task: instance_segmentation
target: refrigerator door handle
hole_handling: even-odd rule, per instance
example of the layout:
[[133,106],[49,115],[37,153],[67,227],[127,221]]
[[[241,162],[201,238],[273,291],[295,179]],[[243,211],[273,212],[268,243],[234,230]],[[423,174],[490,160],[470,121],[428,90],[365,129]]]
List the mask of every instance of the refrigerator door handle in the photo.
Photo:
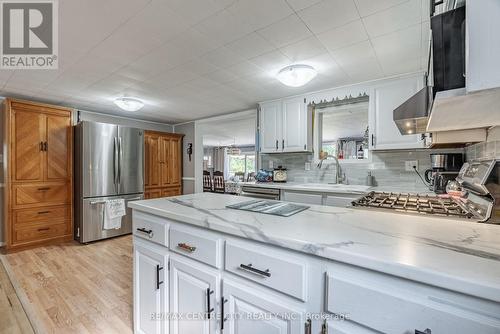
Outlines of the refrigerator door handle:
[[119,182],[118,178],[119,176],[119,152],[118,139],[116,136],[114,139],[114,157],[113,161],[114,173],[114,182],[116,188]]
[[118,169],[118,183],[120,186],[121,182],[121,169],[123,157],[122,142],[122,137],[118,137],[119,147],[119,152]]

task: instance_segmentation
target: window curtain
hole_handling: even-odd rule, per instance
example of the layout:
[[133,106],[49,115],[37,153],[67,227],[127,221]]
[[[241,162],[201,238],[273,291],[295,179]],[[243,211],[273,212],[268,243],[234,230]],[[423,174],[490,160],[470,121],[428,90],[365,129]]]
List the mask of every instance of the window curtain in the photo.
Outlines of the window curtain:
[[227,172],[225,170],[225,159],[226,161],[225,154],[225,148],[221,147],[217,147],[219,148],[214,148],[214,157],[213,161],[214,171],[220,171],[224,172],[224,175],[227,175]]

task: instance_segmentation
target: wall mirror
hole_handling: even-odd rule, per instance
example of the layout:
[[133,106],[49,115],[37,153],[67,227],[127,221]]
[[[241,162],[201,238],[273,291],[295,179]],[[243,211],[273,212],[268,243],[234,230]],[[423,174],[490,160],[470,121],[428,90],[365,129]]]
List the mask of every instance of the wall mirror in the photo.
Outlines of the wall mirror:
[[335,99],[331,101],[309,105],[315,110],[315,155],[316,159],[325,158],[328,160],[336,158],[342,162],[365,162],[369,160],[368,140],[369,108],[369,98],[365,93],[356,98],[348,97],[344,99]]

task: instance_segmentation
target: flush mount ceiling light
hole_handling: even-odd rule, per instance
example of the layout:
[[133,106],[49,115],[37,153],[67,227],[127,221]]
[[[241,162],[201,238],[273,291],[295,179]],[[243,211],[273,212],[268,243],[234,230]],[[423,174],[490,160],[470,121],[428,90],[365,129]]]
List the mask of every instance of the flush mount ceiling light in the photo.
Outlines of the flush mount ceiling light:
[[140,100],[136,98],[128,97],[122,97],[114,99],[114,102],[118,107],[126,111],[128,111],[132,112],[140,110],[144,105],[144,103]]
[[317,71],[311,66],[302,64],[295,65],[291,65],[284,68],[280,70],[276,76],[279,81],[285,85],[293,87],[298,87],[302,86],[306,84],[310,81],[317,75]]

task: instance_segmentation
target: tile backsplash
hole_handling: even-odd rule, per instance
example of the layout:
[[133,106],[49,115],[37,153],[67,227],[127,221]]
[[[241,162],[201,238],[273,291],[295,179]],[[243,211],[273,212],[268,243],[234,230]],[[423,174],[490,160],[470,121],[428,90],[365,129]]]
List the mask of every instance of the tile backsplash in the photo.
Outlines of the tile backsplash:
[[468,146],[466,149],[466,156],[467,160],[484,159],[500,159],[500,140],[496,140],[498,141],[493,141],[483,142]]
[[[405,171],[405,161],[414,160],[418,160],[418,170],[422,176],[426,169],[430,169],[430,161],[429,154],[434,153],[464,153],[464,149],[443,149],[433,150],[429,149],[415,150],[381,151],[371,152],[372,156],[370,162],[341,162],[341,169],[347,179],[347,184],[358,184],[362,185],[366,184],[366,177],[369,171],[375,178],[376,185],[381,186],[404,188],[407,187],[409,191],[424,191],[428,189],[423,183],[419,176],[413,171]],[[273,161],[274,168],[281,165],[287,168],[288,172],[288,180],[292,182],[326,183],[335,181],[335,165],[334,161],[329,161],[324,163],[320,170],[312,160],[313,158],[311,154],[261,154],[262,169],[269,169],[269,161]],[[305,166],[306,162],[310,162],[311,166],[310,170],[305,170]]]

